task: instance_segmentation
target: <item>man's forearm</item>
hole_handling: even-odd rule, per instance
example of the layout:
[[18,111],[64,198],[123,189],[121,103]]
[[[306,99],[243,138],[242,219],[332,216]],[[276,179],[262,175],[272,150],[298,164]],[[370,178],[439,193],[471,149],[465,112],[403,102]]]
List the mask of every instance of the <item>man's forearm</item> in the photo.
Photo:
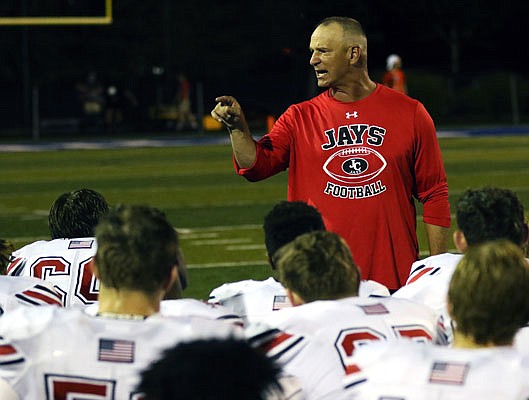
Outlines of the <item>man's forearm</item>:
[[253,166],[256,160],[256,143],[248,130],[238,129],[233,128],[229,129],[230,133],[230,138],[235,159],[240,168],[249,168]]
[[448,251],[449,233],[449,228],[439,226],[425,223],[425,229],[428,241],[429,247],[430,255],[434,255],[444,253]]

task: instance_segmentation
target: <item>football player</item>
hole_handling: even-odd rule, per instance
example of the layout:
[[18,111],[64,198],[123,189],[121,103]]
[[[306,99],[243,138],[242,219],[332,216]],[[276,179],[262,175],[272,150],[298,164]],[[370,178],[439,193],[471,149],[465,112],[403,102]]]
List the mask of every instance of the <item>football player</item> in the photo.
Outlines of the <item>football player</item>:
[[0,239],[0,316],[21,306],[45,305],[52,304],[62,306],[61,297],[52,284],[41,279],[29,277],[13,277],[4,275],[8,264],[9,257],[15,249],[12,243],[4,239]]
[[[271,312],[291,306],[284,287],[274,276],[262,281],[248,280],[224,284],[210,292],[209,302],[223,305],[242,317],[246,324]],[[281,201],[272,208],[265,217],[263,225],[265,245],[269,262],[275,273],[275,266],[273,260],[273,256],[279,248],[295,239],[299,235],[317,230],[325,230],[325,225],[322,216],[316,208],[300,201]],[[359,295],[363,297],[372,296],[389,296],[389,291],[385,286],[377,282],[369,280],[360,282]]]
[[161,351],[183,341],[214,338],[242,337],[241,329],[231,324],[197,317],[170,318],[159,315],[160,303],[166,292],[180,279],[177,270],[179,246],[177,233],[161,211],[145,206],[118,206],[102,219],[96,229],[95,236],[98,242],[98,250],[91,264],[94,274],[100,281],[100,289],[97,316],[88,315],[83,307],[32,307],[20,308],[0,318],[0,377],[8,381],[20,397],[25,399],[90,398],[141,399],[141,394],[137,388],[140,371],[160,356]]
[[272,259],[278,269],[281,282],[285,285],[287,295],[294,306],[266,315],[259,321],[252,322],[246,329],[247,336],[262,338],[267,330],[280,332],[269,343],[269,349],[280,353],[277,348],[285,345],[290,336],[300,336],[310,341],[316,340],[325,346],[325,355],[305,354],[308,359],[302,364],[295,364],[296,359],[304,354],[301,348],[298,355],[285,360],[285,370],[300,377],[305,384],[310,384],[319,369],[330,369],[334,375],[342,377],[356,370],[350,359],[357,348],[379,340],[409,340],[445,344],[445,333],[435,313],[427,307],[407,300],[384,297],[358,297],[360,272],[351,255],[349,247],[341,237],[335,233],[326,231],[315,231],[301,235],[277,251]]
[[505,239],[469,247],[453,273],[448,290],[448,308],[454,324],[454,337],[453,348],[436,346],[419,346],[415,343],[377,343],[358,350],[353,357],[357,371],[346,378],[352,398],[365,400],[392,399],[423,400],[430,399],[447,400],[451,399],[520,400],[529,398],[529,364],[526,358],[512,347],[513,339],[518,329],[529,321],[529,266],[520,247]]
[[458,228],[453,235],[454,244],[460,253],[456,254],[446,253],[426,258],[415,262],[412,266],[409,278],[406,285],[392,295],[396,297],[409,299],[429,306],[442,316],[450,332],[450,317],[447,306],[446,297],[451,276],[459,262],[468,248],[490,240],[506,239],[521,247],[527,244],[528,238],[528,226],[524,218],[524,207],[514,192],[507,189],[492,187],[484,187],[477,189],[469,189],[464,192],[457,203],[456,217]]
[[109,206],[106,200],[99,192],[89,189],[80,189],[61,194],[54,202],[51,207],[48,219],[49,228],[52,240],[40,240],[27,245],[12,253],[11,260],[7,268],[7,275],[36,277],[51,282],[62,296],[62,305],[67,306],[76,304],[87,305],[96,301],[99,289],[99,285],[88,266],[97,249],[97,243],[94,237],[94,229],[100,218],[108,212]]

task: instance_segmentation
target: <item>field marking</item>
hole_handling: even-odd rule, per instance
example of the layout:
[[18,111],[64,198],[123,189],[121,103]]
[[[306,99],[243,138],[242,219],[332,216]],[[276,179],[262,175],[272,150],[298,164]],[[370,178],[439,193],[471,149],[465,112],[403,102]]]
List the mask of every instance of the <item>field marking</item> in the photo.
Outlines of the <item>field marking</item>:
[[269,266],[269,263],[265,260],[261,261],[251,261],[229,262],[214,263],[194,264],[187,264],[187,269],[196,269],[219,268],[235,267],[246,266]]
[[186,240],[199,239],[203,239],[207,238],[212,239],[210,238],[215,238],[219,237],[219,233],[212,232],[210,233],[204,233],[188,234],[182,235],[181,239],[182,238],[185,238]]
[[249,230],[253,229],[262,228],[262,225],[254,224],[245,224],[241,225],[236,225],[214,226],[207,227],[187,228],[176,228],[178,232],[184,235],[184,239],[186,234],[192,234],[198,232],[213,232],[220,231],[243,230]]
[[248,238],[237,238],[233,239],[224,239],[206,240],[202,240],[192,241],[190,244],[193,246],[214,245],[227,245],[232,244],[247,243],[252,241],[252,239]]
[[227,251],[238,251],[243,250],[241,251],[250,250],[265,250],[266,248],[264,244],[253,244],[251,245],[244,245],[232,246],[228,246],[224,249]]

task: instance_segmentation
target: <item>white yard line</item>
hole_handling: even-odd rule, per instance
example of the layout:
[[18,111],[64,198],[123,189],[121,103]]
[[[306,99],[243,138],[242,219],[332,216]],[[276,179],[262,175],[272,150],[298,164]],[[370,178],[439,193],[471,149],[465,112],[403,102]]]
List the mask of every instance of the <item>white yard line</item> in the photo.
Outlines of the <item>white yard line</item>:
[[229,262],[212,263],[196,264],[188,264],[187,267],[189,269],[198,269],[215,268],[236,267],[249,266],[247,267],[261,266],[265,266],[269,265],[266,260],[262,261],[256,260],[258,261],[251,261]]
[[236,238],[232,239],[226,239],[206,240],[202,240],[192,241],[190,244],[193,246],[214,245],[225,245],[243,243],[247,243],[252,241],[252,239],[248,238]]

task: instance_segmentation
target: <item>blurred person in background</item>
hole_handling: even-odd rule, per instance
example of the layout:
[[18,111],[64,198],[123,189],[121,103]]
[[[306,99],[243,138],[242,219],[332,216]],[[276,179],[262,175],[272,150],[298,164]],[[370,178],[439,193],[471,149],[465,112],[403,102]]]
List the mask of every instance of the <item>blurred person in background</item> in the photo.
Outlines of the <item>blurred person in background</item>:
[[402,60],[400,56],[396,54],[391,54],[387,59],[386,71],[383,77],[382,82],[384,85],[400,92],[407,95],[407,86],[406,75],[402,67]]
[[89,71],[86,77],[86,80],[76,85],[76,89],[82,112],[83,118],[81,122],[81,128],[85,131],[92,132],[103,128],[104,120],[104,111],[106,104],[105,93],[105,89],[96,72],[94,71]]
[[176,128],[179,132],[185,128],[196,130],[198,127],[196,116],[194,114],[191,109],[191,86],[185,74],[181,73],[178,76],[178,90],[176,98],[177,110],[177,123]]
[[139,104],[138,100],[132,91],[122,85],[118,85],[117,83],[112,83],[107,86],[105,96],[105,124],[106,132],[110,134],[120,133],[125,127],[132,127],[131,124],[135,118],[134,113],[139,113],[138,108]]

